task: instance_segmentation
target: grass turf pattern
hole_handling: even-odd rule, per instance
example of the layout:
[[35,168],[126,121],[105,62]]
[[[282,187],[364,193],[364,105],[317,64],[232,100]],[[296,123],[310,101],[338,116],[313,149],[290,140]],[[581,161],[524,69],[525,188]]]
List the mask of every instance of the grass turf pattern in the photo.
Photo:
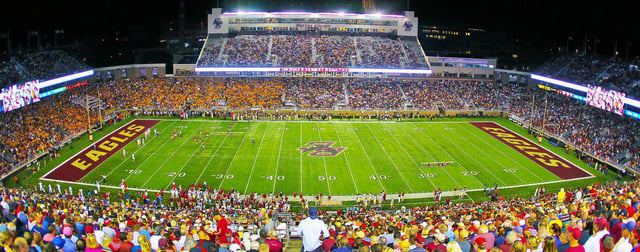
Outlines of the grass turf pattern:
[[[233,188],[243,193],[257,192],[266,193],[274,192],[334,195],[353,195],[359,193],[377,193],[385,190],[388,194],[431,192],[438,188],[448,191],[465,186],[469,189],[498,186],[513,186],[558,181],[559,178],[526,157],[470,124],[466,122],[359,122],[355,121],[327,122],[234,122],[230,130],[230,121],[164,120],[153,127],[161,132],[159,138],[152,134],[140,148],[133,142],[125,146],[127,157],[119,153],[115,154],[79,181],[92,184],[103,175],[107,175],[107,184],[117,186],[124,178],[129,188],[143,188],[168,191],[172,182],[184,186],[206,182],[210,186],[227,190]],[[328,147],[345,147],[344,151],[333,157],[308,155],[313,151],[303,152],[300,148],[311,142],[335,142]],[[425,167],[424,162],[453,162],[445,167]],[[170,134],[174,131],[182,131],[182,137],[171,139]],[[135,153],[135,163],[130,158],[130,153]],[[194,136],[201,136],[202,141],[194,140]]]

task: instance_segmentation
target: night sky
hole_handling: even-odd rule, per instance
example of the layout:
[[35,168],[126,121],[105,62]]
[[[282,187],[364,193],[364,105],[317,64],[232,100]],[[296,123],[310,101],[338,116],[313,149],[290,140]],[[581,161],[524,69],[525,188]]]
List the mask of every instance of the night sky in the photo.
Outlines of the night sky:
[[[538,0],[484,1],[424,1],[411,0],[410,7],[420,19],[421,24],[451,25],[466,27],[475,27],[504,32],[517,39],[555,42],[564,46],[567,36],[572,36],[571,47],[582,47],[585,36],[592,40],[595,36],[601,41],[599,53],[608,54],[613,51],[613,43],[618,38],[618,50],[622,52],[628,42],[637,41],[640,36],[637,21],[633,21],[636,10],[628,6],[602,2],[597,5],[590,4],[586,1]],[[163,33],[172,22],[177,28],[178,0],[134,0],[92,1],[67,0],[65,1],[12,1],[4,4],[0,11],[0,33],[11,33],[13,47],[26,43],[27,31],[31,29],[39,29],[44,36],[52,37],[53,29],[65,29],[65,39],[79,39],[112,35],[116,32],[123,34],[136,33],[154,40]],[[348,11],[361,12],[362,0],[331,0],[313,1],[303,0],[289,1],[279,0],[271,1],[259,0],[241,1],[219,0],[186,0],[186,28],[197,29],[206,18],[206,13],[219,2],[225,11],[238,10],[268,10]],[[376,4],[380,12],[400,13],[406,9],[407,1],[385,1],[377,0]],[[633,56],[633,46],[640,46],[640,40],[630,47]],[[154,46],[157,41],[149,41],[149,46]]]

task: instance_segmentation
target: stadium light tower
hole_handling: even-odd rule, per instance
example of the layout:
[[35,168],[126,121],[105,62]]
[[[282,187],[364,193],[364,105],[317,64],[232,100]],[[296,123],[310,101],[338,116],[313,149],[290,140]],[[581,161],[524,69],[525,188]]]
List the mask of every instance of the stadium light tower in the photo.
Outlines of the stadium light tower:
[[364,13],[369,13],[374,12],[376,11],[375,0],[363,0],[363,9]]

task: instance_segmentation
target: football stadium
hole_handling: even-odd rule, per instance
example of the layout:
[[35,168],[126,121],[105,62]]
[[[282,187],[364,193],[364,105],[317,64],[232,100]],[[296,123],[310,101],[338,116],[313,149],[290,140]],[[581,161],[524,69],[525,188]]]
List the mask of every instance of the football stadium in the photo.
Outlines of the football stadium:
[[533,71],[501,69],[497,58],[429,56],[421,38],[420,21],[414,10],[394,13],[295,11],[228,11],[215,7],[209,11],[197,55],[191,63],[134,64],[93,67],[65,49],[41,49],[0,54],[0,115],[2,216],[0,226],[2,248],[6,251],[349,251],[635,251],[638,247],[638,175],[640,171],[640,79],[636,62],[608,59],[581,51],[565,52],[547,60]]

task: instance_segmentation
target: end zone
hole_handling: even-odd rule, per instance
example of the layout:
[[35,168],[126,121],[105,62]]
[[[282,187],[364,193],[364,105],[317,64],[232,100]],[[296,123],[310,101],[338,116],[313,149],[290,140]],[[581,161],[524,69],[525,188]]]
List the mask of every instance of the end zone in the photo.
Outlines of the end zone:
[[110,134],[104,137],[98,141],[90,145],[49,172],[41,178],[51,180],[59,180],[72,182],[76,182],[86,175],[111,156],[116,153],[129,143],[141,135],[147,130],[162,120],[143,120],[137,119],[119,128]]
[[510,130],[503,127],[493,122],[469,122],[474,126],[497,139],[520,153],[559,177],[563,180],[590,177],[594,176],[567,160],[563,158],[535,143]]

